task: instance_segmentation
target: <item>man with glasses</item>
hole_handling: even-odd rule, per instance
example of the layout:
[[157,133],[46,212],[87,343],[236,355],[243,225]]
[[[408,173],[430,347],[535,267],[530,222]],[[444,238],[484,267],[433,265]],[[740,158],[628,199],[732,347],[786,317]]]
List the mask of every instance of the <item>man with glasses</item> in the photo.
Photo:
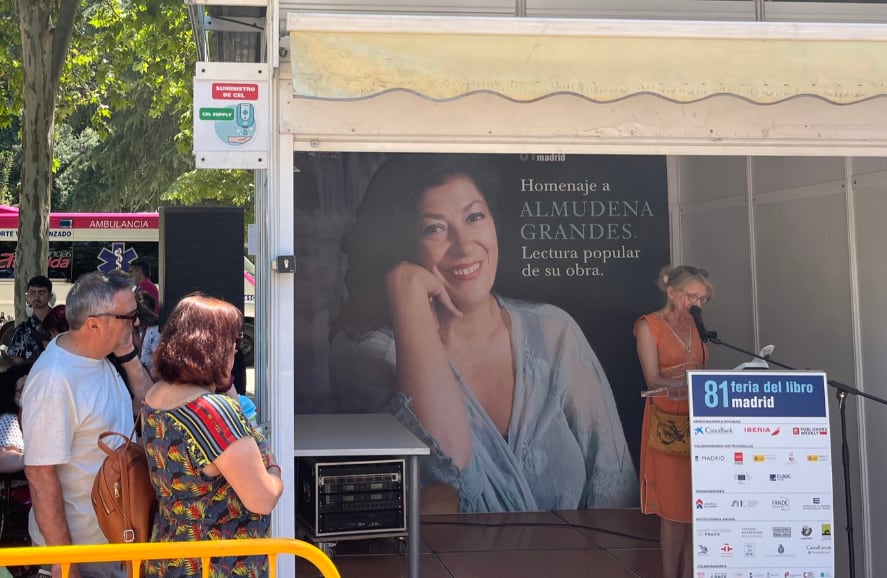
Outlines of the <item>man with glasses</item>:
[[[92,485],[104,457],[96,444],[99,435],[108,430],[128,434],[133,430],[133,415],[152,383],[133,344],[133,327],[138,324],[138,311],[132,280],[123,272],[105,274],[95,272],[83,276],[73,285],[66,299],[66,316],[70,329],[51,342],[33,366],[24,390],[22,423],[25,442],[25,471],[31,491],[33,504],[29,522],[29,531],[34,545],[95,544],[108,542],[97,523],[90,497]],[[69,576],[77,578],[126,576],[118,563],[72,565]],[[55,577],[61,577],[60,565],[44,568]],[[126,384],[114,364],[120,366],[127,379]]]
[[18,365],[28,362],[34,362],[44,349],[44,343],[49,341],[51,337],[43,327],[42,322],[49,312],[52,295],[52,282],[46,277],[41,275],[29,279],[26,297],[33,314],[16,328],[6,353],[13,365]]

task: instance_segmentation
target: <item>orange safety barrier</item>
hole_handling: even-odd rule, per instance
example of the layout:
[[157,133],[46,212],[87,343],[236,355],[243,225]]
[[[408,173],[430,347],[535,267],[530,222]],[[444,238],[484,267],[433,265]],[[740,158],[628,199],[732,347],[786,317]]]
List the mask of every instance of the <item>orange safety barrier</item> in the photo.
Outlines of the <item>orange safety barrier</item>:
[[290,554],[304,558],[316,566],[326,578],[340,578],[340,574],[328,556],[314,546],[302,540],[269,538],[265,539],[252,539],[182,542],[141,543],[7,548],[0,549],[0,564],[7,566],[62,564],[62,577],[67,578],[71,564],[90,562],[132,561],[135,567],[144,560],[183,558],[183,549],[187,550],[186,557],[202,559],[202,578],[209,578],[209,559],[216,557],[242,555],[269,555],[269,578],[275,578],[277,574],[277,555]]

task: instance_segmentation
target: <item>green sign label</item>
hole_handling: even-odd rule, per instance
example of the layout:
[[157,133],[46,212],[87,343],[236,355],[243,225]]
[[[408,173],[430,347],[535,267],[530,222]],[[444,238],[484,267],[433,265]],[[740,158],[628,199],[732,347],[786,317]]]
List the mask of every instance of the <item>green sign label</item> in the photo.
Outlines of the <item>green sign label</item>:
[[200,120],[219,121],[234,121],[234,110],[231,108],[199,108],[199,116]]

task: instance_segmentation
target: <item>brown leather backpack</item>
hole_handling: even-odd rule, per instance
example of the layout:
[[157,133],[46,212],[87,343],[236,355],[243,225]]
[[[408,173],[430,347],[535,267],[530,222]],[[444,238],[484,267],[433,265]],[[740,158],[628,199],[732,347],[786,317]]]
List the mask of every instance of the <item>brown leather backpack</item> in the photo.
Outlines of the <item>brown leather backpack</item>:
[[[134,442],[135,428],[129,437],[117,432],[105,432],[99,436],[97,444],[107,456],[99,469],[92,488],[91,497],[98,523],[110,543],[145,542],[150,540],[154,517],[157,507],[156,495],[150,479],[150,471],[145,450],[142,446]],[[121,436],[126,442],[116,449],[111,448],[102,440],[112,436]]]

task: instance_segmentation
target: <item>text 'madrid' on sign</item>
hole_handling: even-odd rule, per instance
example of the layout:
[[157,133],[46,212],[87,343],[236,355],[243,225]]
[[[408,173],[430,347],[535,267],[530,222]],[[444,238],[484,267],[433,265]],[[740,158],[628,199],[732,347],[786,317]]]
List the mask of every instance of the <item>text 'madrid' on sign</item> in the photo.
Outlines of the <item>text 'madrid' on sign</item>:
[[768,416],[791,417],[826,417],[825,398],[823,394],[825,383],[823,374],[816,374],[741,372],[715,373],[695,373],[691,383],[692,391],[693,415],[698,416],[711,416],[764,417]]

